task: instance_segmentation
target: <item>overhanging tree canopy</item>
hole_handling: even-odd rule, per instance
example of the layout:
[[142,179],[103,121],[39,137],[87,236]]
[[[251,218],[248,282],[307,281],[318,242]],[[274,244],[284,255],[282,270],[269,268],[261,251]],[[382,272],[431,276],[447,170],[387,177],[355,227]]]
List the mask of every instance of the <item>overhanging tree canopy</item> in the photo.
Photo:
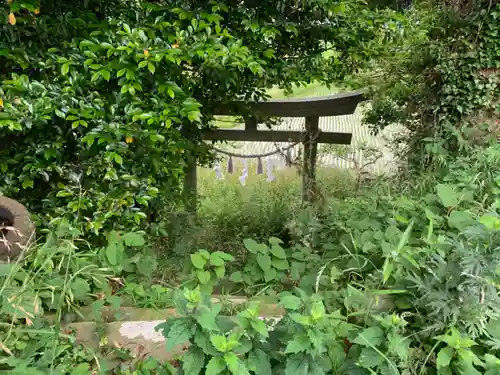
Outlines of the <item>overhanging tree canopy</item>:
[[85,223],[86,229],[95,233],[114,225],[141,225],[154,200],[162,206],[175,202],[187,155],[194,153],[203,161],[210,155],[198,138],[198,130],[207,127],[217,105],[235,99],[258,100],[264,97],[266,88],[276,84],[285,87],[318,79],[329,82],[350,72],[376,52],[376,46],[391,33],[389,14],[371,10],[356,0],[338,1],[315,0],[255,1],[95,1],[71,2],[14,0],[2,10],[3,23],[0,27],[0,67],[2,105],[0,109],[0,192],[21,199],[45,221],[71,212]]

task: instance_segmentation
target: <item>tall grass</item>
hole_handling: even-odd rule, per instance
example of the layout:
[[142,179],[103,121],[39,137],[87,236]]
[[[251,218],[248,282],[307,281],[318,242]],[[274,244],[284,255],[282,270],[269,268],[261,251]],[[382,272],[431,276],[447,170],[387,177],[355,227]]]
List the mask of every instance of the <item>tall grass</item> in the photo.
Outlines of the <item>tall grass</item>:
[[[214,171],[200,167],[198,171],[199,176],[198,185],[199,200],[198,219],[194,226],[186,226],[184,222],[171,229],[171,235],[175,238],[173,248],[174,253],[182,257],[198,249],[219,250],[233,254],[238,260],[244,252],[242,240],[250,237],[256,240],[266,240],[273,236],[287,239],[287,226],[305,209],[301,200],[301,178],[295,168],[286,168],[275,172],[276,180],[267,183],[265,175],[249,174],[245,187],[239,182],[240,170],[235,170],[233,174],[225,174],[224,180],[217,180]],[[318,173],[318,184],[326,202],[342,199],[354,194],[354,179],[349,171],[331,168],[319,168]],[[169,273],[179,262],[167,256]],[[256,169],[249,166],[250,171]]]

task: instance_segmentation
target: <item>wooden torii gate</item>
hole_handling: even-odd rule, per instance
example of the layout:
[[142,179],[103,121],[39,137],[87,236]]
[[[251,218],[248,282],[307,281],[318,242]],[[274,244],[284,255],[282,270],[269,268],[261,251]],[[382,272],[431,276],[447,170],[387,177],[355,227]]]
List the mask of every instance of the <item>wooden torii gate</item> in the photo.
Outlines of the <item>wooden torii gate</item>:
[[[304,146],[302,180],[302,198],[304,202],[310,202],[313,198],[314,187],[316,182],[316,162],[319,143],[334,144],[351,144],[352,133],[330,132],[322,132],[319,128],[319,117],[326,117],[351,114],[355,112],[358,104],[365,100],[363,92],[350,92],[341,94],[301,99],[282,99],[248,103],[240,102],[232,102],[218,108],[217,115],[241,115],[251,113],[252,118],[246,119],[244,129],[239,130],[233,129],[220,129],[210,130],[203,133],[203,139],[214,141],[244,141],[267,142],[302,142]],[[305,131],[280,131],[258,130],[255,118],[269,118],[272,117],[305,117]],[[188,163],[184,184],[184,193],[187,212],[196,212],[197,202],[197,164],[195,159],[191,159]],[[246,108],[245,112],[241,108]]]

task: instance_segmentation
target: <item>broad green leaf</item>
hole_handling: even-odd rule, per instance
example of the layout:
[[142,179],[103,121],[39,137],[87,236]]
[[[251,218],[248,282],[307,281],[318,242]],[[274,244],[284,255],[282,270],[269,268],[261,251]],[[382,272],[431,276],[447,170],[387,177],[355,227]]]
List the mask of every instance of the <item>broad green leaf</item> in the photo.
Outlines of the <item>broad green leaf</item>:
[[203,285],[207,284],[210,280],[211,279],[211,275],[209,271],[205,271],[201,270],[197,272],[197,277],[200,283]]
[[85,299],[91,291],[91,288],[88,282],[84,279],[80,277],[77,277],[72,281],[71,286],[71,290],[75,299],[75,300],[80,301]]
[[206,250],[202,249],[197,252],[204,258],[204,259],[208,261],[210,258],[210,252],[209,252]]
[[203,350],[203,352],[210,356],[216,356],[220,354],[213,346],[210,341],[209,334],[206,332],[201,330],[197,330],[194,339],[195,344]]
[[299,310],[302,304],[301,299],[293,295],[287,295],[283,297],[280,300],[279,304],[288,310]]
[[500,218],[494,214],[486,214],[480,217],[480,223],[484,225],[487,229],[496,231],[500,230]]
[[469,212],[455,210],[450,213],[448,220],[450,227],[455,228],[456,228],[462,231],[471,226],[477,223],[476,222],[475,220],[474,220]]
[[285,350],[285,354],[293,354],[308,351],[311,345],[309,339],[307,335],[302,333],[303,334],[296,334],[292,340],[288,341],[288,343]]
[[230,281],[237,283],[242,283],[243,281],[243,276],[241,271],[237,271],[233,273],[232,273],[230,277]]
[[260,268],[265,272],[271,269],[271,260],[270,256],[262,254],[258,254],[260,255],[257,255],[257,262]]
[[214,266],[222,266],[224,265],[224,261],[220,256],[220,255],[215,252],[210,254],[210,264]]
[[183,355],[182,359],[183,365],[182,367],[185,375],[199,375],[204,365],[205,360],[205,356],[202,350],[198,348],[194,347],[190,347],[188,351]]
[[277,275],[277,273],[276,269],[272,268],[270,268],[270,269],[265,272],[264,271],[264,276],[265,282],[270,282],[276,279]]
[[302,276],[305,271],[305,264],[302,262],[292,262],[291,265],[290,272],[290,276],[292,279],[292,280],[296,281],[300,280]]
[[220,251],[216,251],[212,254],[217,254],[219,258],[220,258],[227,262],[235,260],[234,259],[234,257],[230,254]]
[[361,353],[359,358],[359,362],[360,366],[367,368],[375,367],[382,363],[384,359],[383,358],[378,352],[369,347],[366,347],[362,348]]
[[70,65],[69,63],[66,63],[62,65],[61,70],[61,74],[63,75],[67,75],[69,71]]
[[215,269],[215,273],[218,278],[224,278],[225,274],[225,267],[223,266],[219,266],[221,267],[216,267]]
[[105,253],[107,261],[113,266],[117,265],[118,263],[118,254],[119,250],[118,245],[115,241],[111,241],[106,248]]
[[176,319],[173,323],[168,333],[168,336],[166,340],[166,350],[171,351],[180,345],[186,345],[193,336],[193,331],[191,323],[185,319]]
[[190,256],[192,264],[194,267],[201,270],[204,269],[205,265],[207,264],[207,260],[198,252],[198,253],[191,254]]
[[284,259],[280,259],[274,258],[272,261],[272,266],[277,269],[280,270],[287,270],[291,267],[290,266],[288,261]]
[[309,363],[308,358],[304,355],[300,354],[296,354],[287,358],[285,370],[285,375],[308,375],[309,369]]
[[272,245],[270,249],[271,254],[275,256],[276,258],[283,259],[283,260],[287,258],[284,250],[281,246],[277,245]]
[[239,359],[235,353],[227,353],[224,357],[227,367],[233,375],[249,375],[248,369],[247,368],[243,362],[239,360]]
[[212,344],[218,351],[222,352],[226,352],[227,348],[227,340],[225,336],[217,335],[211,335],[210,340]]
[[208,363],[206,368],[205,375],[217,375],[224,371],[226,369],[226,365],[225,361],[223,357],[213,357]]
[[211,309],[206,308],[197,314],[196,319],[198,324],[206,331],[218,331],[219,329],[216,323],[216,317],[220,311],[221,305],[215,303]]
[[8,276],[12,269],[14,269],[14,265],[10,263],[0,263],[0,277]]
[[156,69],[154,65],[152,63],[148,63],[148,69],[152,75],[153,74],[154,74]]
[[437,356],[436,364],[438,369],[449,366],[450,363],[453,357],[454,351],[452,348],[447,346],[447,347],[442,348],[439,352]]
[[138,233],[133,232],[130,232],[123,234],[122,238],[125,244],[125,245],[133,247],[139,247],[145,245],[145,241],[144,236]]
[[403,361],[407,361],[409,353],[410,339],[408,337],[404,337],[398,334],[394,331],[391,331],[388,335],[388,349],[389,353],[395,354]]
[[444,207],[448,208],[457,206],[459,201],[458,195],[454,188],[452,186],[445,184],[438,184],[436,188],[438,197]]
[[100,71],[102,77],[107,81],[111,80],[110,79],[110,71],[105,69],[104,69]]
[[276,237],[273,237],[269,238],[268,242],[272,245],[276,245],[278,246],[283,244],[284,242],[280,239]]
[[381,344],[384,337],[384,331],[380,327],[376,326],[372,326],[367,328],[360,332],[356,338],[353,342],[354,343],[364,346],[377,346]]
[[261,248],[261,244],[257,243],[255,240],[247,238],[243,240],[243,243],[246,249],[251,253],[256,254],[260,251],[259,249]]
[[318,320],[324,317],[326,313],[325,310],[325,308],[323,302],[319,301],[315,301],[312,306],[311,311],[311,318],[314,320]]
[[266,338],[269,336],[268,329],[268,328],[265,322],[264,321],[259,319],[260,320],[255,320],[251,321],[251,325],[254,330],[262,336]]
[[56,116],[61,117],[59,118],[65,119],[66,117],[65,113],[58,109],[55,109],[55,112]]
[[248,361],[248,368],[256,374],[261,375],[272,375],[272,370],[269,357],[265,352],[259,349],[255,349],[249,354]]
[[76,365],[71,372],[70,375],[88,375],[90,372],[91,374],[90,368],[91,368],[89,364],[87,363],[81,363],[77,365]]

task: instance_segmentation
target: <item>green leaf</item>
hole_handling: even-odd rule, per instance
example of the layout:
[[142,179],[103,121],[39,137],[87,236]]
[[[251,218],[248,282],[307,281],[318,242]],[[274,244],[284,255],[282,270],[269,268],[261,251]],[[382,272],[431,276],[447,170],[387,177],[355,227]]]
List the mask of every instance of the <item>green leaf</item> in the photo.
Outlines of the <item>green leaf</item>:
[[221,251],[217,251],[212,254],[217,254],[218,256],[219,257],[225,261],[229,262],[234,260],[234,257],[230,254]]
[[[72,369],[70,375],[88,375],[90,372],[90,367],[88,363],[80,363]],[[28,373],[25,375],[29,375],[32,373]]]
[[29,187],[33,188],[34,186],[34,181],[29,179],[25,180],[23,180],[22,185],[21,185],[23,189],[27,189]]
[[0,263],[0,277],[3,277],[9,275],[9,274],[13,268],[14,265],[10,263]]
[[258,333],[265,338],[269,337],[269,335],[268,328],[266,324],[263,320],[257,319],[259,320],[252,320],[251,323],[252,328]]
[[453,357],[454,351],[451,347],[443,347],[439,352],[437,356],[436,364],[438,369],[449,366],[450,363]]
[[277,258],[285,260],[287,258],[284,250],[281,246],[277,245],[272,245],[270,249],[271,254],[275,256]]
[[202,350],[198,348],[194,347],[190,347],[188,351],[183,355],[182,359],[183,365],[182,367],[185,375],[199,375],[204,365],[205,360],[205,356]]
[[224,265],[224,261],[220,256],[220,255],[215,252],[210,255],[210,264],[214,266],[222,266]]
[[221,267],[216,267],[215,269],[215,273],[218,278],[224,278],[225,274],[225,267],[223,266],[219,266]]
[[200,312],[196,318],[197,323],[205,330],[208,331],[217,331],[220,329],[219,328],[216,323],[216,317],[218,313],[218,310],[207,310],[207,311]]
[[380,327],[376,326],[372,326],[363,330],[356,338],[353,342],[354,343],[364,346],[377,346],[381,344],[384,337],[384,331]]
[[113,156],[114,159],[117,164],[121,165],[123,164],[123,160],[122,156],[121,156],[118,154],[114,153]]
[[194,339],[195,344],[203,350],[203,352],[210,356],[217,356],[219,353],[213,346],[210,341],[209,337],[209,333],[206,332],[201,330],[197,330]]
[[311,347],[310,342],[308,336],[305,334],[296,334],[293,339],[289,341],[287,345],[285,350],[285,354],[293,354],[307,351]]
[[190,255],[191,261],[194,267],[201,270],[201,269],[205,269],[204,268],[207,263],[207,261],[200,252],[195,253]]
[[450,213],[448,220],[449,225],[453,228],[456,228],[462,231],[471,226],[477,223],[476,222],[475,220],[474,220],[469,212],[455,210]]
[[66,117],[65,113],[58,109],[55,109],[55,112],[56,116],[61,117],[59,118],[65,119]]
[[225,336],[219,335],[211,335],[210,340],[212,344],[218,351],[222,352],[226,352],[227,348],[227,341]]
[[484,225],[487,229],[496,231],[500,230],[500,218],[494,214],[486,214],[480,217],[480,223]]
[[63,75],[67,75],[69,71],[70,65],[70,63],[66,63],[62,65],[61,70],[61,74]]
[[107,81],[111,80],[110,79],[110,71],[108,70],[101,70],[101,76]]
[[199,281],[202,285],[204,285],[210,282],[211,276],[211,275],[209,271],[202,271],[202,270],[197,272],[197,277]]
[[249,354],[248,361],[248,369],[258,375],[272,375],[272,370],[269,356],[263,351],[259,349],[255,349]]
[[302,304],[301,299],[293,295],[287,295],[283,297],[280,300],[279,304],[288,310],[299,310]]
[[230,281],[237,283],[242,283],[243,281],[243,276],[241,271],[237,271],[233,273],[232,273],[230,277]]
[[198,252],[204,259],[208,261],[210,259],[210,255],[211,255],[207,250],[201,249]]
[[392,263],[390,258],[386,258],[384,262],[383,269],[383,273],[384,283],[387,282],[387,281],[391,275],[393,268],[393,263]]
[[213,357],[208,363],[206,368],[205,375],[217,375],[219,374],[226,369],[226,365],[225,361],[223,357]]
[[284,259],[280,259],[274,258],[272,260],[272,266],[278,270],[286,270],[290,269],[290,266],[288,261]]
[[376,351],[373,349],[368,347],[364,347],[361,351],[358,362],[360,366],[367,368],[370,368],[375,367],[379,365],[383,362],[384,358]]
[[298,354],[291,356],[287,358],[285,370],[285,375],[308,375],[309,366],[309,362],[306,356]]
[[171,351],[178,346],[187,344],[193,335],[193,331],[192,326],[188,320],[184,319],[176,319],[173,323],[168,333],[168,336],[166,340],[166,350]]
[[312,306],[311,311],[311,316],[313,320],[318,320],[324,317],[326,313],[325,310],[325,308],[323,302],[319,301],[315,301]]
[[438,197],[444,207],[448,208],[457,206],[459,201],[458,199],[458,195],[453,187],[449,185],[445,184],[438,184],[436,188]]
[[271,269],[271,260],[270,256],[262,254],[258,254],[260,255],[257,255],[257,263],[261,269],[265,272]]
[[151,74],[154,74],[156,69],[155,70],[155,66],[150,62],[147,66],[148,66],[148,70],[149,70]]
[[276,270],[277,269],[271,268],[269,270],[264,273],[264,276],[265,282],[270,282],[276,279],[277,275],[278,275]]
[[110,242],[106,248],[105,253],[107,261],[113,266],[114,266],[118,264],[118,252],[119,250],[117,245],[116,242]]
[[247,368],[239,359],[236,354],[231,352],[232,353],[227,353],[224,357],[224,359],[228,368],[232,374],[237,375],[249,375],[248,369]]
[[122,238],[125,244],[125,245],[133,247],[139,247],[145,245],[145,241],[144,236],[138,233],[132,232],[128,232],[124,234],[123,234]]
[[85,279],[78,277],[76,277],[71,284],[71,290],[75,299],[75,300],[80,301],[84,300],[88,295],[91,291],[91,288],[89,284]]
[[261,251],[262,247],[263,246],[267,248],[265,245],[257,243],[255,240],[251,239],[245,239],[244,238],[243,243],[245,247],[250,253],[255,254],[256,254]]

